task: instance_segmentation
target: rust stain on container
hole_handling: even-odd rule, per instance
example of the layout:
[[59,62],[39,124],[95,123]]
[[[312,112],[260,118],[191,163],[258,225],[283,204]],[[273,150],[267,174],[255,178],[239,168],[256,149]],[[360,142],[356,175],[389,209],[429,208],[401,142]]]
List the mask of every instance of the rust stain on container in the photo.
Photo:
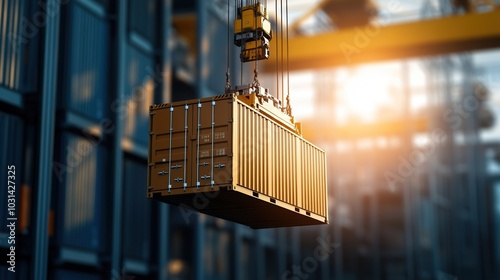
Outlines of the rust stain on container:
[[309,225],[328,223],[328,214],[326,176],[326,153],[301,137],[293,120],[270,103],[260,100],[253,94],[242,95],[226,94],[221,96],[152,106],[150,110],[149,160],[147,197],[168,203],[187,207],[200,212],[257,228]]

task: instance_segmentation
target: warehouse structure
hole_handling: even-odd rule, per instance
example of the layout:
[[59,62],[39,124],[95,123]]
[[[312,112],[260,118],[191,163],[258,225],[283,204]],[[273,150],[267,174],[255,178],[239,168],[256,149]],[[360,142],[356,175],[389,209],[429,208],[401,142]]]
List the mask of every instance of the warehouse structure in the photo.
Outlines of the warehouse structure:
[[[500,136],[495,118],[499,114],[500,74],[500,15],[492,1],[423,1],[390,3],[383,1],[290,1],[288,70],[313,71],[305,81],[291,76],[292,105],[305,137],[328,152],[329,225],[258,230],[174,206],[169,206],[146,198],[147,167],[150,105],[215,96],[225,92],[227,64],[232,83],[247,84],[253,80],[252,67],[239,67],[239,49],[233,48],[227,32],[234,19],[236,1],[229,1],[177,0],[118,1],[104,0],[44,1],[2,0],[0,10],[0,182],[9,182],[8,166],[15,166],[15,273],[9,272],[9,262],[0,263],[0,279],[292,279],[296,278],[321,279],[496,279],[500,277]],[[391,106],[374,113],[380,117],[369,124],[340,115],[345,102],[343,91],[349,76],[367,70],[374,72],[387,71],[392,77]],[[286,90],[286,75],[276,76],[276,70],[286,70],[272,59],[273,40],[269,62],[261,64],[261,83],[275,93]],[[367,45],[356,45],[356,33],[370,22],[380,22],[379,35],[370,37]],[[11,229],[3,226],[0,230],[0,252],[3,257],[11,253]],[[268,1],[274,26],[286,13],[282,9],[287,1]],[[0,191],[0,220],[8,225],[8,186]],[[361,100],[352,107],[361,107],[374,85],[356,94]],[[326,48],[344,43],[352,45],[349,62],[341,48]],[[375,82],[374,79],[349,82],[355,91],[357,84]],[[410,15],[405,14],[407,5],[418,8]],[[396,59],[388,64],[358,65]],[[409,30],[416,36],[397,36]],[[313,107],[314,114],[299,112]],[[450,26],[460,26],[460,32],[454,32]]]

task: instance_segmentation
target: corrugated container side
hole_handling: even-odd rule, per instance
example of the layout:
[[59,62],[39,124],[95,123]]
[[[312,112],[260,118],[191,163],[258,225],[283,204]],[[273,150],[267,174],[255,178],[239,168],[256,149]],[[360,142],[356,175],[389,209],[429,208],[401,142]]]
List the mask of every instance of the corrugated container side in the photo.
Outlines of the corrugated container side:
[[314,181],[313,183],[314,176],[312,176],[312,171],[313,167],[312,160],[313,160],[311,148],[309,145],[306,144],[302,146],[305,151],[305,157],[309,162],[309,164],[302,165],[305,167],[306,180],[303,182],[303,186],[308,186],[308,190],[305,190],[305,195],[308,199],[308,207],[305,209],[310,209],[310,210],[315,212],[314,210],[315,205],[314,200],[314,196],[312,195],[307,195],[314,191]]
[[321,215],[326,217],[326,212],[321,210],[321,201],[326,199],[322,192],[322,189],[326,189],[326,185],[322,185],[318,183],[318,179],[321,175],[320,167],[316,161],[316,153],[324,153],[320,151],[314,146],[307,142],[302,141],[301,145],[302,155],[303,160],[301,162],[299,172],[303,174],[302,179],[302,196],[305,200],[307,206],[303,207],[306,209],[310,209],[310,211]]
[[144,189],[141,187],[146,180],[147,174],[147,169],[145,164],[141,161],[134,160],[129,158],[125,158],[124,165],[124,187],[123,220],[123,254],[125,259],[130,259],[147,262],[150,258],[151,238],[151,231],[152,227],[151,220],[151,201],[144,199]]
[[111,63],[110,42],[111,35],[109,22],[105,19],[91,12],[87,9],[83,7],[76,1],[72,1],[69,5],[68,14],[69,27],[67,31],[68,38],[66,50],[66,61],[64,74],[63,107],[72,110],[92,119],[99,120],[107,116],[110,110],[109,93],[110,67]]
[[[19,206],[19,195],[21,187],[23,166],[21,164],[23,156],[23,122],[20,118],[0,112],[0,165],[3,170],[0,173],[0,182],[7,184],[8,175],[7,167],[11,165],[15,165],[15,190],[18,208]],[[0,218],[5,222],[7,218],[7,186],[6,184],[3,190],[0,194],[1,203],[6,207],[0,207]],[[6,227],[1,227],[1,231],[6,231]]]
[[125,88],[125,99],[122,105],[124,109],[125,118],[125,136],[131,138],[137,143],[147,145],[148,139],[149,106],[154,103],[154,90],[158,83],[162,77],[156,76],[159,75],[152,55],[146,54],[130,44],[127,48],[128,66],[128,76]]
[[302,179],[304,175],[302,172],[301,168],[303,159],[303,155],[301,151],[302,142],[298,139],[295,144],[294,151],[296,155],[296,164],[298,172],[296,172],[296,179],[297,189],[296,187],[297,195],[297,205],[303,205],[303,207],[307,209],[305,206],[306,200],[306,198],[302,195],[303,191]]
[[[162,198],[173,203],[187,203],[198,209],[190,197],[198,192],[218,190],[214,187],[229,187],[233,192],[208,207],[204,206],[200,209],[229,219],[245,221],[253,227],[272,227],[274,222],[291,225],[294,219],[303,219],[298,224],[307,224],[309,219],[300,215],[312,217],[320,223],[327,221],[326,196],[326,186],[325,153],[295,133],[292,126],[265,115],[273,113],[264,108],[254,108],[247,104],[251,98],[244,96],[223,95],[219,97],[157,105],[152,108],[151,113],[148,189],[148,197]],[[255,215],[244,209],[249,208],[269,207],[268,211],[277,211],[268,217],[263,213]],[[251,198],[241,197],[246,203],[244,207],[235,205],[229,206],[238,195],[245,195]],[[221,212],[227,203],[229,207],[241,207],[227,212]],[[293,211],[288,219],[279,220],[286,211]],[[255,219],[262,219],[263,223],[255,223]],[[262,201],[253,201],[254,197]]]
[[39,60],[38,49],[41,30],[34,21],[38,19],[33,17],[38,6],[35,1],[31,1],[5,0],[0,3],[0,86],[4,86],[22,92],[34,92],[37,87],[37,75],[33,75],[34,69],[37,69]]
[[326,157],[324,152],[279,124],[265,117],[254,109],[241,102],[235,102],[234,109],[235,120],[234,125],[235,141],[233,142],[235,159],[238,164],[233,170],[235,183],[248,188],[323,216],[327,216],[326,201],[326,181],[325,164]]
[[105,225],[106,219],[104,207],[106,192],[107,168],[107,149],[102,145],[94,145],[85,138],[69,133],[64,133],[62,138],[61,153],[61,164],[64,171],[60,185],[60,197],[57,202],[59,204],[57,210],[57,229],[59,245],[72,247],[100,252],[104,249],[106,230]]

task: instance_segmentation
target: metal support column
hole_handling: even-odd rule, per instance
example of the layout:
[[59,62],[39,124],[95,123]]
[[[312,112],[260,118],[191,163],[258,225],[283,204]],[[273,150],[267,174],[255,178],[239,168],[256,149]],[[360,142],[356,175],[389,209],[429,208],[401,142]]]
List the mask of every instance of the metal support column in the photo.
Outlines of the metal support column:
[[242,257],[241,258],[242,251],[241,249],[242,245],[242,241],[243,237],[242,232],[242,228],[243,226],[239,224],[234,224],[233,235],[233,246],[232,267],[233,267],[231,280],[232,279],[241,279],[242,277],[242,267],[241,263]]
[[[116,130],[113,141],[113,187],[112,198],[113,204],[112,213],[113,217],[112,222],[112,226],[111,267],[110,273],[121,273],[122,263],[121,249],[122,245],[122,210],[123,188],[122,184],[123,178],[123,153],[121,144],[123,132],[123,123],[124,119],[122,116],[123,110],[116,110],[114,118]],[[117,27],[117,44],[118,50],[116,63],[117,75],[116,100],[123,101],[124,95],[126,78],[127,42],[127,1],[119,1],[117,9],[118,16]]]
[[257,279],[265,279],[266,275],[265,267],[265,262],[269,261],[268,259],[267,261],[265,254],[264,233],[263,231],[257,231],[256,233],[255,231],[256,243],[256,255],[257,257],[255,261],[257,262],[256,265],[256,269]]
[[[321,279],[327,280],[332,278],[330,275],[330,267],[331,269],[330,262],[331,264],[330,258],[334,258],[331,255],[326,261],[320,262],[321,274]],[[322,240],[326,240],[330,238],[329,225],[324,225],[320,226],[320,235],[322,239]]]
[[[341,220],[340,205],[343,201],[342,189],[339,183],[336,179],[333,183],[334,187],[334,194],[335,200],[333,217],[334,239],[337,244],[342,244],[342,226],[340,222]],[[344,266],[343,257],[343,251],[344,249],[342,245],[341,247],[334,251],[333,255],[334,259],[334,278],[339,280],[344,279],[344,274],[343,270]]]
[[205,239],[205,230],[206,224],[205,222],[206,218],[202,213],[197,215],[196,223],[194,227],[195,233],[195,245],[192,254],[194,255],[195,279],[197,280],[201,280],[205,279],[204,275],[205,271],[204,263]]
[[276,229],[276,234],[277,238],[276,242],[277,264],[278,276],[282,278],[286,270],[290,268],[287,267],[287,252],[288,246],[290,243],[286,238],[286,228],[278,228],[280,229]]
[[[438,199],[438,183],[439,183],[437,171],[439,168],[439,155],[437,154],[431,157],[429,161],[429,198],[433,215],[430,215],[431,224],[434,229],[431,233],[432,244],[431,248],[432,252],[431,256],[432,258],[432,273],[436,273],[440,269],[441,265],[440,258],[441,260],[441,253],[439,249],[439,242],[438,231],[440,230],[439,223],[439,218],[436,214],[439,210],[439,206],[435,204]],[[438,81],[437,75],[439,75],[440,71],[439,65],[443,63],[441,59],[437,59],[433,61],[429,61],[428,76],[428,95],[430,103],[438,103],[440,96],[435,91],[441,90],[437,83]],[[430,129],[441,128],[440,122],[434,118],[429,117]],[[451,145],[453,134],[448,133],[449,136],[444,145]]]
[[295,264],[300,265],[302,264],[302,259],[306,257],[305,256],[301,256],[301,251],[305,250],[302,246],[301,241],[301,233],[302,229],[297,227],[294,227],[287,229],[290,233],[291,231],[291,237],[290,235],[291,240],[287,240],[288,244],[296,244],[296,246],[292,246],[290,250],[292,257],[292,262],[295,266]]
[[373,241],[372,245],[373,259],[373,275],[371,279],[377,280],[381,279],[382,273],[382,260],[381,237],[382,231],[384,228],[381,229],[380,225],[382,218],[380,213],[382,213],[381,209],[381,205],[378,197],[376,192],[372,194],[372,202],[370,206],[370,227],[373,231],[371,236]]
[[[460,175],[460,153],[463,148],[458,146],[455,141],[451,141],[446,147],[442,149],[444,154],[443,158],[444,162],[450,169],[450,173],[451,175],[447,184],[451,183],[454,189],[461,190],[458,192],[450,192],[448,198],[450,202],[450,206],[452,210],[449,218],[451,222],[450,227],[452,234],[451,242],[454,256],[461,254],[462,240],[462,235],[464,234],[463,221],[461,217],[462,215],[463,217],[462,204],[459,193],[464,189],[464,183],[462,177]],[[452,64],[448,64],[444,69],[443,75],[446,77],[446,95],[444,98],[446,106],[452,107],[455,101],[453,99],[452,92],[453,82],[452,84],[453,68],[454,68]],[[444,273],[451,273],[454,275],[464,275],[461,270],[463,269],[460,258],[454,258],[452,263],[453,269],[449,269]],[[452,127],[447,127],[448,132],[451,137],[455,138],[455,129]],[[444,126],[450,126],[445,123]],[[446,184],[444,187],[449,188]]]
[[163,39],[161,44],[162,56],[162,73],[161,96],[161,102],[164,103],[171,102],[172,98],[171,86],[172,68],[172,49],[173,45],[172,32],[172,20],[173,0],[163,0],[162,21],[161,20],[162,29],[161,27]]
[[[162,32],[163,40],[161,45],[162,53],[162,66],[163,72],[161,88],[160,103],[171,102],[171,53],[172,51],[171,36],[172,28],[171,30],[172,10],[172,0],[163,0],[162,13]],[[168,263],[168,255],[169,247],[168,249],[169,232],[168,228],[169,218],[169,208],[166,204],[162,203],[159,206],[159,222],[158,220],[159,229],[158,242],[159,246],[158,253],[158,280],[166,280],[167,278],[166,268]]]
[[[408,279],[415,279],[414,264],[414,257],[415,251],[413,247],[414,241],[414,216],[417,214],[413,207],[415,198],[413,194],[413,177],[411,176],[404,182],[403,193],[403,202],[405,214],[404,216],[405,230],[406,264]],[[409,66],[407,61],[402,63],[402,76],[404,91],[403,103],[404,111],[404,119],[407,124],[404,136],[405,153],[409,153],[413,150],[412,137],[414,129],[410,114],[411,106],[410,101],[411,99]]]
[[[56,12],[46,17],[43,64],[43,79],[41,92],[42,102],[41,109],[40,136],[40,140],[38,164],[38,180],[35,200],[36,214],[34,224],[34,244],[32,264],[31,279],[42,279],[47,279],[48,242],[48,222],[52,181],[52,169],[54,138],[55,124],[55,112],[57,92],[57,76],[58,68],[60,12]],[[60,3],[55,0],[47,0],[47,5],[55,10],[60,11]]]
[[[481,169],[484,161],[479,143],[480,141],[478,130],[477,109],[472,111],[470,115],[465,121],[464,133],[465,135],[466,160],[468,175],[468,185],[470,200],[472,221],[473,235],[476,245],[474,249],[476,250],[476,255],[480,257],[477,264],[478,279],[491,279],[491,270],[489,262],[491,259],[489,255],[488,236],[488,223],[486,205],[484,201],[487,197],[484,193],[484,174]],[[462,56],[461,59],[464,76],[463,83],[463,87],[464,93],[463,100],[473,100],[476,98],[471,79],[474,75],[474,68],[472,64],[472,58],[468,56]]]

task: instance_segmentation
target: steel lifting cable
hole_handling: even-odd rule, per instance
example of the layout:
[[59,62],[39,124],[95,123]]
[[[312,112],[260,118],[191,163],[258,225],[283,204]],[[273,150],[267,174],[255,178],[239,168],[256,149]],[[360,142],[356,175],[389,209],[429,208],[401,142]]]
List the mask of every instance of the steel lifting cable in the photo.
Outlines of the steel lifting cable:
[[284,89],[285,91],[284,84],[284,70],[285,72],[284,65],[284,43],[283,39],[284,35],[283,28],[283,0],[280,0],[281,9],[280,11],[280,15],[281,35],[282,33],[280,40],[281,38],[281,71],[282,69],[281,76],[282,90],[281,97],[280,102],[281,100],[281,104],[283,104],[284,94]]
[[289,23],[289,19],[288,14],[289,16],[288,7],[288,0],[286,0],[286,63],[287,83],[287,88],[286,107],[286,111],[289,116],[293,115],[292,114],[292,109],[290,101],[290,88],[289,59]]
[[[244,84],[243,83],[243,63],[240,58],[240,85]],[[243,30],[243,20],[241,17],[240,24],[240,32],[244,31]],[[239,8],[240,10],[243,6],[243,0],[240,0],[240,4]],[[243,39],[242,35],[239,36]],[[238,11],[237,12],[238,14]]]
[[228,5],[227,6],[227,47],[226,45],[227,51],[227,62],[226,77],[226,81],[225,88],[226,92],[231,89],[230,80],[230,0],[227,0]]
[[[279,41],[277,37],[276,40],[276,55],[275,53],[276,59],[276,87],[277,85],[276,92],[276,96],[279,100],[279,60],[278,62],[279,56],[278,57],[279,50],[278,52]],[[276,26],[276,34],[279,34],[278,21],[278,0],[275,0],[275,8]]]
[[260,85],[258,81],[258,62],[259,58],[258,45],[257,39],[258,37],[257,18],[256,11],[257,13],[257,9],[255,1],[254,2],[252,5],[253,5],[254,13],[254,21],[255,35],[254,39],[255,43],[255,62],[254,75],[254,79],[252,85],[255,87],[260,87]]

